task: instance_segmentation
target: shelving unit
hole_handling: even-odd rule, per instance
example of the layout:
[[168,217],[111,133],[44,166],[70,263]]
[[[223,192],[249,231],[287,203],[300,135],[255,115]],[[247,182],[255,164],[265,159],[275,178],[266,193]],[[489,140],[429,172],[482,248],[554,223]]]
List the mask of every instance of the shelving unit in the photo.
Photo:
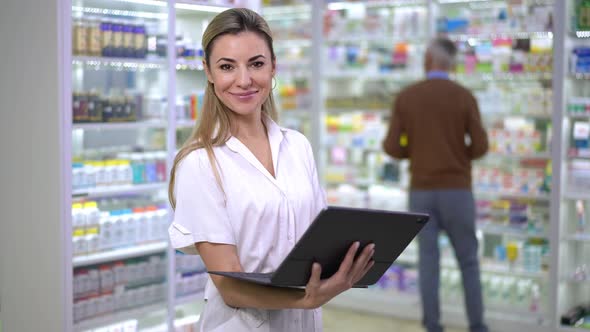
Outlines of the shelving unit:
[[[73,213],[71,222],[75,237],[99,237],[98,244],[102,246],[102,223],[111,228],[105,218],[113,218],[113,224],[139,222],[151,214],[164,215],[167,203],[166,192],[170,168],[179,144],[183,142],[198,120],[206,81],[203,69],[200,39],[207,22],[217,13],[231,7],[229,0],[225,5],[221,1],[161,0],[72,0],[69,14],[73,22],[64,26],[70,30],[73,42],[71,53],[66,61],[71,61],[72,67],[70,95],[74,94],[71,122],[65,126],[72,129],[72,155],[82,179],[91,179],[97,182],[80,186],[76,177],[71,193],[75,209],[98,206],[98,213],[90,210],[85,214],[100,213],[100,219],[82,228]],[[202,299],[202,293],[176,299],[175,282],[176,271],[174,253],[166,239],[146,243],[139,240],[115,245],[116,249],[93,251],[73,257],[72,266],[77,272],[98,267],[113,267],[113,262],[124,262],[130,264],[154,254],[164,257],[166,273],[164,301],[77,322],[68,323],[76,331],[95,329],[129,320],[136,320],[139,327],[171,332],[176,324],[191,324],[192,320],[175,322],[175,310]],[[107,119],[111,114],[124,118]],[[72,292],[73,285],[69,285],[66,291]],[[153,162],[163,157],[162,164]],[[76,314],[76,308],[67,310]],[[105,31],[110,31],[111,40]],[[110,177],[103,177],[107,171]]]
[[116,323],[121,322],[132,319],[136,319],[157,311],[164,310],[166,306],[166,301],[157,303],[142,307],[123,311],[115,313],[111,315],[85,320],[81,322],[74,325],[74,331],[79,332],[97,329],[103,327]]
[[[341,24],[339,33],[322,33],[324,21],[337,27],[338,15],[358,21],[356,13],[363,3],[309,1],[305,4],[261,9],[273,28],[284,21],[295,21],[308,31],[298,35],[284,34],[276,37],[278,68],[277,95],[282,87],[294,85],[296,93],[288,89],[286,96],[295,97],[286,108],[280,95],[281,124],[302,130],[312,141],[319,169],[330,198],[338,198],[334,191],[344,184],[359,191],[353,193],[373,204],[384,196],[391,197],[386,208],[405,208],[407,185],[407,165],[386,157],[375,148],[382,137],[392,101],[391,94],[423,76],[420,57],[428,41],[435,33],[435,23],[444,6],[495,6],[500,0],[476,1],[399,0],[395,1],[371,1],[362,12],[377,17],[383,14],[385,31],[346,30],[359,24]],[[550,159],[553,169],[550,192],[519,194],[500,190],[489,192],[477,191],[478,198],[488,197],[547,207],[550,211],[549,230],[541,235],[479,227],[484,236],[510,237],[524,240],[548,236],[551,250],[548,271],[543,273],[543,312],[511,314],[509,307],[494,305],[486,313],[492,327],[502,331],[588,331],[560,325],[560,315],[572,306],[588,300],[588,282],[572,282],[568,275],[589,256],[586,236],[576,235],[575,201],[582,200],[588,206],[590,198],[586,191],[568,187],[571,161],[585,160],[578,155],[568,156],[572,121],[588,121],[589,114],[569,114],[565,109],[570,97],[580,97],[579,90],[588,91],[589,73],[569,73],[568,61],[572,45],[588,45],[589,28],[567,32],[575,0],[553,2],[553,32],[535,28],[528,31],[455,33],[450,38],[467,44],[502,38],[553,39],[554,65],[552,71],[517,73],[460,73],[453,77],[474,90],[485,90],[488,85],[504,85],[512,88],[535,84],[553,92],[552,105],[546,109],[505,109],[482,114],[486,121],[496,122],[505,117],[523,118],[536,128],[541,128],[554,139],[550,142],[543,137],[544,149],[515,154],[490,155],[488,163],[509,161],[510,167],[529,159]],[[198,115],[179,116],[186,102],[185,96],[195,95],[198,99],[206,83],[198,55],[199,41],[204,22],[225,7],[217,5],[210,6],[207,1],[174,1],[72,0],[67,4],[73,23],[80,17],[102,17],[109,20],[144,23],[158,29],[163,55],[152,54],[145,59],[66,54],[60,63],[69,63],[73,73],[64,75],[67,99],[76,91],[104,90],[114,86],[131,94],[137,93],[156,105],[150,118],[118,123],[73,123],[72,116],[63,116],[67,121],[60,126],[73,133],[65,155],[74,157],[87,150],[101,150],[93,156],[118,158],[117,154],[108,148],[123,135],[130,143],[126,148],[138,145],[151,148],[142,151],[165,151],[168,171],[179,143],[198,119]],[[402,294],[375,290],[353,290],[333,300],[333,304],[385,314],[419,319],[417,294]],[[172,283],[168,283],[168,301],[83,322],[74,326],[72,319],[64,324],[67,330],[93,328],[160,310],[166,312],[156,324],[164,331],[173,328],[175,307],[187,303],[199,302],[200,294],[176,299]],[[84,202],[117,196],[137,196],[151,204],[165,202],[165,180],[157,183],[64,190],[65,201]],[[74,268],[167,251],[167,281],[174,280],[175,269],[172,250],[160,242],[147,247],[134,247],[125,252],[74,258],[66,266]],[[342,152],[348,148],[334,138],[339,133],[351,134],[349,124],[357,125],[359,116],[364,127],[356,133],[364,138],[356,152]],[[396,34],[400,27],[391,27],[392,22],[402,22],[403,12],[416,11],[423,30]],[[336,181],[327,174],[335,159],[346,160],[342,164],[358,169],[353,178]],[[176,60],[176,36],[186,34],[198,52]],[[378,57],[364,60],[365,51],[385,48],[386,58],[391,59],[397,46],[401,63],[379,62]],[[442,306],[456,308],[446,317],[455,324],[465,325],[461,306],[446,301]],[[72,36],[70,24],[64,24],[62,34],[68,47]],[[487,266],[482,269],[494,274],[511,274]],[[67,244],[62,256],[72,257],[72,246]],[[67,284],[66,299],[71,299],[73,285]],[[66,215],[64,223],[72,230],[72,219]],[[370,191],[375,183],[385,193]],[[380,88],[376,94],[366,94],[376,86]],[[374,170],[388,168],[387,176]],[[67,317],[74,310],[70,307],[63,310]],[[540,278],[525,272],[524,278]],[[104,138],[103,145],[92,143]],[[73,179],[67,178],[63,182],[70,185]],[[533,4],[549,3],[543,0]]]
[[587,40],[582,38],[586,34],[581,28],[584,5],[582,1],[568,0],[556,10],[556,17],[560,22],[556,27],[555,32],[564,36],[555,51],[562,59],[554,73],[565,79],[556,81],[555,111],[554,118],[562,125],[556,126],[555,136],[559,154],[554,155],[554,170],[561,180],[558,184],[558,195],[553,196],[558,205],[553,220],[555,224],[552,230],[560,241],[556,249],[556,268],[554,272],[558,281],[555,294],[556,300],[556,320],[559,331],[588,331],[588,328],[561,325],[561,316],[576,305],[587,306],[586,316],[590,314],[590,285],[588,281],[588,259],[590,252],[590,230],[583,222],[589,218],[590,196],[585,185],[588,175],[584,175],[584,169],[588,170],[586,154],[588,149],[589,134],[575,128],[579,126],[590,125],[587,114],[572,114],[572,105],[577,104],[580,98],[589,97],[588,73],[581,71],[573,54],[581,47],[588,47]]
[[93,265],[136,257],[149,255],[155,253],[160,253],[166,251],[168,244],[167,242],[158,242],[154,243],[139,245],[131,247],[96,253],[88,255],[73,257],[73,265],[75,268],[85,266]]
[[[327,26],[322,49],[324,67],[321,108],[324,118],[320,135],[320,169],[328,195],[329,203],[359,206],[378,204],[390,194],[389,202],[401,202],[394,207],[405,210],[408,177],[405,164],[390,159],[382,153],[380,143],[385,132],[392,102],[390,98],[381,98],[378,88],[394,94],[406,85],[423,78],[419,56],[423,54],[427,41],[436,34],[437,18],[475,10],[482,23],[483,12],[492,13],[501,6],[506,7],[506,1],[427,1],[382,1],[362,3],[328,3],[324,9],[324,22]],[[549,66],[537,71],[527,68],[521,71],[487,70],[476,66],[473,72],[461,63],[458,73],[451,76],[477,93],[484,122],[489,128],[507,128],[513,130],[524,124],[539,134],[538,144],[529,143],[526,151],[517,151],[516,146],[492,150],[483,160],[476,162],[476,167],[498,168],[510,176],[518,176],[516,168],[535,167],[546,175],[548,163],[554,156],[546,137],[552,134],[553,108],[550,98],[537,103],[518,102],[519,107],[512,107],[517,99],[529,98],[518,94],[530,93],[531,100],[540,101],[532,95],[550,96],[554,74]],[[502,269],[502,263],[490,264],[490,251],[482,267],[482,274],[538,280],[543,292],[541,312],[513,314],[507,306],[496,306],[486,311],[492,329],[511,331],[522,329],[552,330],[553,322],[551,289],[554,283],[551,272],[533,273],[520,269]],[[447,31],[449,38],[459,44],[474,48],[500,40],[534,39],[549,55],[554,31],[529,25],[517,29],[498,24],[495,31],[487,31],[482,28],[456,32]],[[552,210],[549,191],[498,187],[480,187],[475,179],[475,192],[477,200],[509,202],[516,207],[522,204],[535,208],[542,207],[548,211]],[[502,243],[538,241],[553,243],[558,242],[549,231],[549,217],[537,221],[543,231],[500,227],[494,223],[478,224],[478,231],[484,243]],[[386,295],[388,303],[384,306],[381,290],[374,290],[361,299],[358,294],[345,294],[334,300],[335,304],[366,311],[399,316],[410,307],[396,294]],[[411,39],[400,36],[379,20],[401,9],[419,12],[423,9],[425,16],[423,26],[428,27],[423,34],[414,33]],[[404,50],[411,61],[387,71],[374,69],[371,47],[389,49],[388,56],[394,59],[404,59]],[[363,32],[362,25],[367,26],[386,26],[385,31]],[[417,257],[401,255],[403,264],[416,265]],[[412,306],[418,307],[418,294],[404,294],[413,301]],[[442,267],[456,269],[456,263],[445,260]],[[370,96],[372,105],[368,107],[362,105],[364,96]],[[461,310],[455,322],[465,326]],[[549,263],[549,272],[555,267],[548,254],[545,261]],[[552,5],[547,1],[528,4],[534,6]],[[381,7],[377,18],[371,16],[375,7]],[[454,306],[445,300],[441,304],[442,308]],[[390,15],[388,22],[404,22],[401,18],[392,19]],[[505,96],[493,95],[499,88]],[[511,316],[507,323],[502,321],[503,316]],[[339,55],[346,55],[346,60],[339,60]],[[511,219],[506,211],[506,224]],[[419,318],[418,312],[412,318]],[[513,8],[516,13],[521,8]]]

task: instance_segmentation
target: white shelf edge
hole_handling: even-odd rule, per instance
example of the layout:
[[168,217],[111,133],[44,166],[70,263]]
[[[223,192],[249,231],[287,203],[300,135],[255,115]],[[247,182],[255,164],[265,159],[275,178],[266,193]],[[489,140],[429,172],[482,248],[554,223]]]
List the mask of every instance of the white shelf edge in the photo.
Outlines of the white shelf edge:
[[327,113],[342,113],[353,112],[374,113],[390,113],[391,111],[390,109],[382,108],[377,109],[359,108],[338,108],[334,107],[336,108],[327,108],[325,109]]
[[560,325],[558,328],[558,331],[561,332],[586,332],[590,331],[590,329],[586,328],[578,327],[572,327]]
[[[542,279],[546,279],[546,272],[533,273],[535,272],[528,272],[521,269],[512,270],[501,268],[503,269],[496,268],[482,263],[480,258],[480,270],[482,274],[510,275],[519,278]],[[459,268],[456,261],[452,258],[440,258],[440,267],[443,268],[455,270]],[[417,264],[418,260],[417,256],[413,254],[403,255],[403,254],[393,263]]]
[[77,256],[73,258],[73,267],[77,267],[93,265],[108,262],[152,254],[162,252],[166,250],[168,246],[168,242],[157,242],[153,243],[124,248],[83,256]]
[[133,185],[111,186],[93,188],[85,189],[78,189],[72,191],[72,195],[75,197],[92,198],[134,193],[144,192],[156,190],[164,188],[167,184],[167,182],[160,182],[154,183]]
[[576,200],[590,200],[590,193],[584,192],[566,191],[563,195],[563,196],[565,199]]
[[424,44],[428,41],[426,37],[403,36],[387,35],[387,37],[376,37],[373,35],[364,35],[360,36],[338,37],[331,37],[326,39],[325,42],[329,44],[340,43],[368,42],[376,43],[381,42],[386,43],[392,46],[396,43],[420,44]]
[[570,118],[571,119],[590,119],[590,113],[586,114],[578,114],[566,113],[565,116]]
[[529,233],[525,231],[521,231],[508,228],[504,229],[491,226],[477,225],[477,230],[481,230],[484,233],[489,234],[504,235],[514,237],[525,238],[523,239],[530,238],[549,238],[549,235],[546,233]]
[[454,34],[448,34],[447,36],[450,40],[457,41],[467,41],[470,39],[474,39],[485,40],[503,38],[529,38],[533,37],[540,38],[546,38],[550,39],[553,38],[553,33],[550,31],[529,31],[527,32],[503,32],[481,33],[480,34],[476,33],[472,34],[468,33]]
[[175,306],[179,306],[190,303],[200,301],[202,301],[204,297],[204,290],[202,290],[195,293],[186,295],[179,296],[175,298],[174,303]]
[[181,129],[192,128],[194,127],[197,120],[177,120],[176,125],[176,129]]
[[166,59],[147,59],[131,58],[111,57],[89,56],[72,56],[72,62],[81,62],[94,65],[97,64],[122,64],[120,65],[129,64],[146,65],[159,66],[163,66],[167,64]]
[[154,122],[156,121],[139,121],[137,122],[120,122],[98,123],[75,123],[72,125],[72,129],[93,130],[108,130],[131,129],[154,128],[166,128],[167,124],[162,121]]
[[533,195],[514,193],[494,192],[488,191],[474,190],[475,196],[484,196],[491,197],[489,196],[498,197],[503,197],[515,199],[525,199],[541,201],[549,201],[550,199],[549,194]]
[[84,331],[98,328],[106,326],[112,324],[148,314],[160,310],[166,310],[166,301],[162,301],[158,302],[137,308],[130,309],[94,318],[91,318],[74,324],[74,331]]
[[589,242],[590,244],[590,233],[585,233],[583,234],[574,234],[564,235],[563,238],[565,241],[576,242]]
[[512,153],[513,154],[505,153],[489,153],[484,157],[499,158],[503,158],[524,159],[551,159],[551,157],[550,153],[544,153],[540,152],[541,153],[522,154]]

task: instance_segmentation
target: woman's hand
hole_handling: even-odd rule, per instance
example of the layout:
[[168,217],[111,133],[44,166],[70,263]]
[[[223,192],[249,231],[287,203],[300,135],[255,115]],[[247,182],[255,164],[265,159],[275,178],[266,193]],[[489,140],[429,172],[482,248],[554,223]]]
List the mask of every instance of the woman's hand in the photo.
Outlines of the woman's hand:
[[313,308],[317,308],[323,305],[339,294],[349,289],[355,284],[363,278],[373,265],[374,244],[370,244],[366,246],[355,261],[354,257],[360,245],[359,242],[355,242],[349,249],[337,272],[328,279],[320,280],[321,272],[321,267],[319,263],[313,263],[311,276],[305,290],[305,299],[306,307]]

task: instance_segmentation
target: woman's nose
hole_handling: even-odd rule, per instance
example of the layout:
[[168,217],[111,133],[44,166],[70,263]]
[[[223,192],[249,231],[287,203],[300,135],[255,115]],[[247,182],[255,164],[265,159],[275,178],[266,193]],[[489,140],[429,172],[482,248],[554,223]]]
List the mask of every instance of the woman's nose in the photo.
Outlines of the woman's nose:
[[243,87],[248,87],[252,84],[252,79],[250,73],[247,68],[244,68],[239,70],[237,82],[238,86]]

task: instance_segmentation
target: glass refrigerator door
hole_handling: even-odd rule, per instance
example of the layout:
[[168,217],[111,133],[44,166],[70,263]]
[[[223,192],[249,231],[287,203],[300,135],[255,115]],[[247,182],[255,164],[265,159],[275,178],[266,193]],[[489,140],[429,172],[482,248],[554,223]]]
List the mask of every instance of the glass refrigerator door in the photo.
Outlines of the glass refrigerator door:
[[273,81],[273,94],[278,110],[279,125],[296,130],[307,136],[311,141],[312,101],[310,88],[311,72],[311,49],[312,45],[311,14],[312,6],[309,1],[264,1],[261,13],[268,23],[273,34],[274,49],[276,57],[276,75]]
[[[436,22],[437,33],[448,37],[455,42],[459,50],[455,79],[473,92],[477,99],[484,124],[488,133],[490,148],[488,154],[473,164],[473,185],[477,203],[477,221],[484,299],[488,318],[499,312],[510,320],[535,324],[548,324],[549,258],[549,198],[551,170],[551,157],[549,149],[551,137],[552,87],[551,83],[553,34],[551,17],[553,8],[551,1],[540,1],[535,3],[507,1],[489,1],[474,3],[439,0]],[[442,283],[450,289],[460,289],[459,271],[443,269],[451,276]],[[443,296],[448,303],[456,303],[462,296],[447,291]],[[457,265],[450,255],[445,259]]]
[[590,53],[590,1],[568,0],[566,7],[567,20],[564,53],[566,68],[566,78],[564,82],[564,109],[562,141],[561,145],[564,149],[561,162],[562,172],[562,196],[559,226],[560,241],[558,279],[558,302],[557,307],[560,326],[565,329],[577,327],[581,332],[590,329],[590,229],[588,222],[590,215],[590,82],[590,69],[587,65]]
[[157,2],[137,2],[81,0],[72,2],[73,63],[72,68],[73,127],[72,138],[72,182],[73,202],[72,209],[73,273],[74,291],[73,318],[75,330],[92,330],[103,327],[133,330],[166,324],[167,260],[166,256],[168,215],[166,191],[167,173],[166,131],[167,95],[166,46],[168,17],[166,7]]
[[405,162],[391,159],[382,151],[381,144],[386,132],[394,95],[404,87],[422,78],[422,57],[428,32],[427,6],[425,1],[379,1],[350,3],[336,2],[328,3],[324,11],[324,45],[322,45],[323,89],[322,121],[319,160],[322,180],[326,188],[329,204],[399,210],[406,210],[407,167]]
[[[176,90],[174,114],[176,124],[175,128],[176,150],[177,152],[189,138],[202,118],[204,94],[208,82],[203,66],[204,54],[202,46],[202,36],[207,26],[216,14],[229,8],[225,6],[199,5],[184,2],[177,2],[175,6],[175,61],[176,73],[174,86]],[[208,277],[205,266],[200,256],[186,255],[176,252],[174,259],[175,290],[174,309],[174,325],[178,331],[193,331],[196,327],[196,323],[202,310],[204,302],[204,290]]]

